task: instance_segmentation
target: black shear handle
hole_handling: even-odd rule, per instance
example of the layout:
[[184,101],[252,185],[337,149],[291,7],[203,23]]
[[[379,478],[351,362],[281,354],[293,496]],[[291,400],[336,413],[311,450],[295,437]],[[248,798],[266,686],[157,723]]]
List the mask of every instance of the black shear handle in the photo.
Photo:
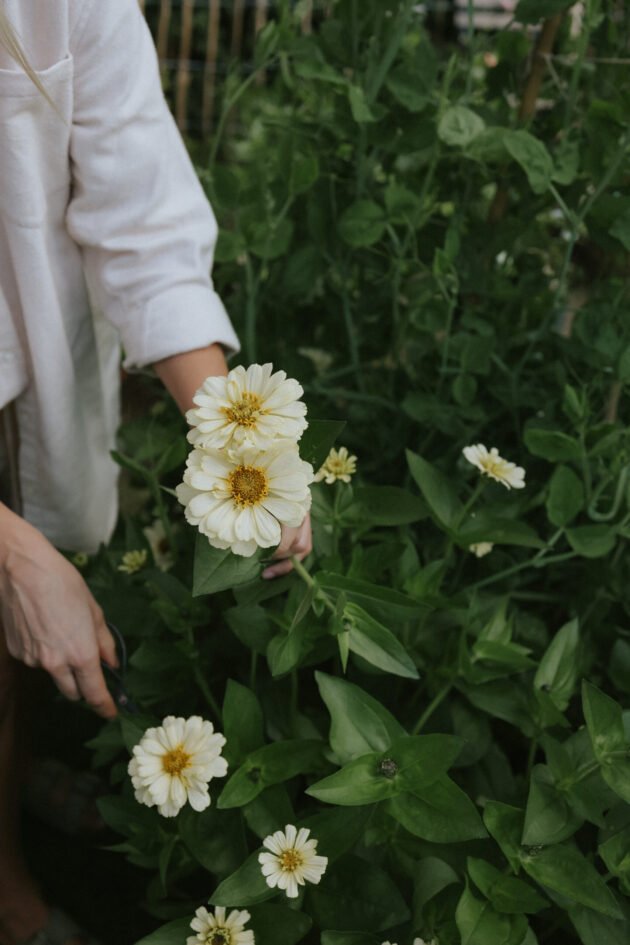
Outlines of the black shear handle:
[[101,666],[111,694],[118,708],[131,714],[135,714],[140,711],[130,698],[123,680],[127,670],[127,652],[124,638],[119,629],[112,622],[107,622],[107,626],[115,640],[117,653],[119,661],[119,670],[112,667],[101,659]]

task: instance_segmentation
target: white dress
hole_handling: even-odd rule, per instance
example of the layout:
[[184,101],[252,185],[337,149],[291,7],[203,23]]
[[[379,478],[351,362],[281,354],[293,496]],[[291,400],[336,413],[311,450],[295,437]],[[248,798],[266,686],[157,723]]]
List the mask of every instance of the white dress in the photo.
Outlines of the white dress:
[[19,34],[28,57],[60,113],[56,113],[0,46],[0,408],[15,400],[20,437],[19,470],[24,515],[60,548],[91,551],[108,538],[116,520],[116,468],[109,455],[117,428],[120,345],[128,368],[147,366],[162,358],[218,342],[233,352],[239,343],[210,277],[217,226],[164,99],[152,40],[136,0],[2,0],[6,13]]

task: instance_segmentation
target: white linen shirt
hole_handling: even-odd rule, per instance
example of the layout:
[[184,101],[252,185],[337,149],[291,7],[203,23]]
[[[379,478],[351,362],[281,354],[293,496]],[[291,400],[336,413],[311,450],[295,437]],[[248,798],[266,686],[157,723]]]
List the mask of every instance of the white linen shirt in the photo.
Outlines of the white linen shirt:
[[19,464],[24,515],[56,545],[69,550],[93,550],[110,535],[116,520],[116,467],[110,457],[117,425],[121,341],[127,368],[142,367],[168,356],[220,342],[229,350],[238,350],[238,340],[209,276],[217,226],[163,96],[153,42],[136,0],[0,0],[20,38],[29,60],[60,113],[55,112],[23,71],[0,47],[0,408],[15,399],[20,439]]

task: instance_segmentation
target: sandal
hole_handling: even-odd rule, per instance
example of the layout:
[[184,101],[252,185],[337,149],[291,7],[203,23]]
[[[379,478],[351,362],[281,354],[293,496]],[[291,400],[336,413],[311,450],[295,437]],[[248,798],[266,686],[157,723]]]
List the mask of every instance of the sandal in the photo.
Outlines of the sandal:
[[88,772],[76,772],[61,762],[54,759],[38,759],[34,763],[25,783],[24,800],[27,810],[49,826],[68,835],[93,834],[105,829],[105,825],[98,812],[95,801],[100,796],[108,792],[106,787],[95,774]]
[[22,945],[100,945],[100,943],[77,925],[70,917],[57,908],[51,910],[47,924]]

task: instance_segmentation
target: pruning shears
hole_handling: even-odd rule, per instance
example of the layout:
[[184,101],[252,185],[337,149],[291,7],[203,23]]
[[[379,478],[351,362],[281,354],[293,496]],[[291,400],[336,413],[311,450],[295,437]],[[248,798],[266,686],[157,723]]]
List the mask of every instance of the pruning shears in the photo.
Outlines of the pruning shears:
[[110,692],[118,708],[130,714],[136,714],[140,711],[128,694],[124,680],[128,665],[127,650],[123,635],[113,623],[107,621],[106,625],[114,637],[119,663],[118,669],[112,667],[101,659],[101,665]]

